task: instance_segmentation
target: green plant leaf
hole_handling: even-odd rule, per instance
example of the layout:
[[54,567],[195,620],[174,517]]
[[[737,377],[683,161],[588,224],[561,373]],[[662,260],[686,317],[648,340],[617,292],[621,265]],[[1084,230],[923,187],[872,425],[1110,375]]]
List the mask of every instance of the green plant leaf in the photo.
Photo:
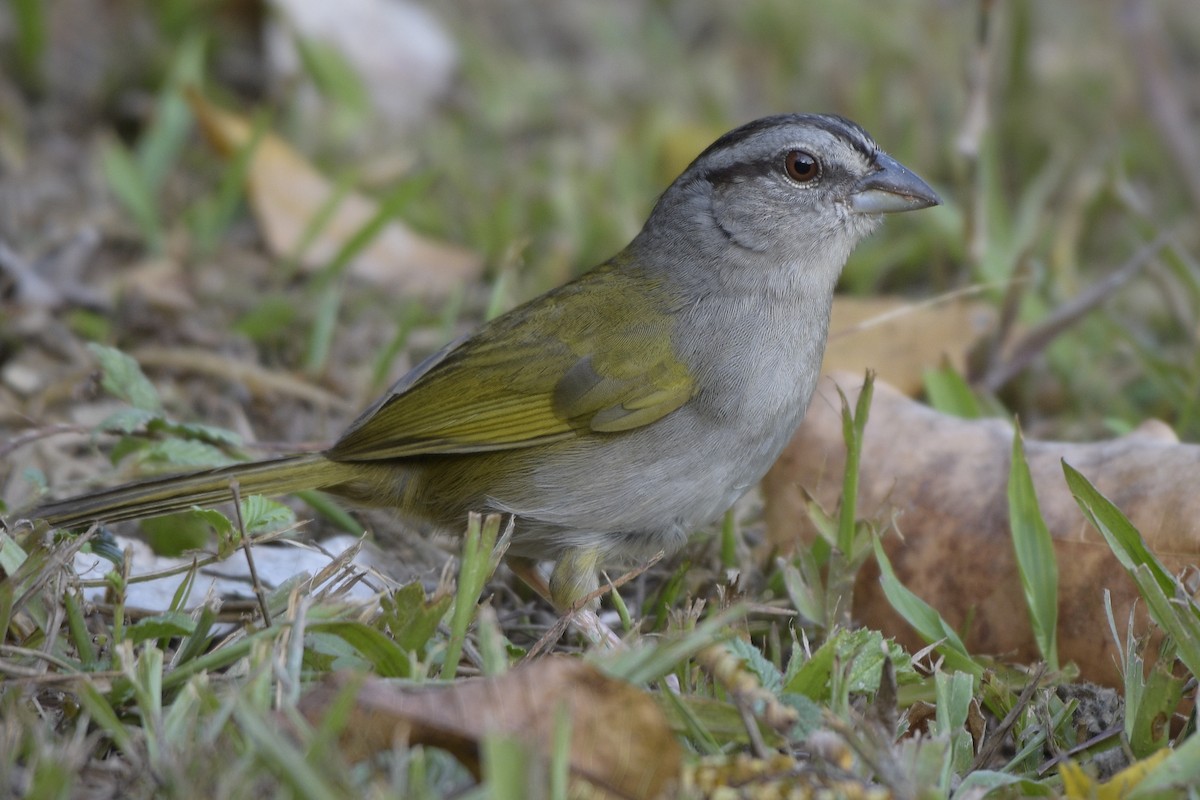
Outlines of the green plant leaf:
[[779,560],[779,571],[792,606],[802,617],[815,624],[827,627],[830,621],[827,617],[825,602],[826,595],[821,574],[811,547],[801,547],[793,557],[793,564]]
[[[829,684],[836,654],[835,644],[828,639],[799,668],[794,670],[785,686],[785,691],[805,696],[817,702],[829,697]],[[799,658],[799,654],[794,652],[793,659]]]
[[756,676],[762,688],[774,695],[778,696],[782,688],[782,674],[763,654],[760,650],[747,640],[735,636],[725,642],[725,647],[741,659],[744,666]]
[[156,389],[146,377],[135,360],[126,354],[114,348],[95,343],[89,343],[88,347],[98,360],[102,371],[102,385],[104,389],[138,409],[147,412],[161,413],[162,405]]
[[413,652],[422,653],[453,601],[453,595],[442,594],[433,598],[426,598],[424,589],[420,581],[413,581],[381,599],[382,612],[380,620],[402,649]]
[[1007,790],[995,792],[997,797],[1054,797],[1058,795],[1051,786],[1021,776],[993,770],[976,770],[967,775],[955,790],[955,797],[985,798],[992,796],[993,790]]
[[442,669],[442,679],[451,679],[455,676],[469,624],[475,613],[478,599],[484,585],[496,567],[493,556],[501,526],[501,514],[482,516],[472,513],[469,517],[461,558],[458,584],[451,621],[451,632]]
[[10,31],[10,45],[15,37],[16,66],[21,78],[28,89],[41,90],[44,77],[43,66],[43,55],[46,49],[47,35],[47,6],[39,0],[14,0],[9,4],[11,16],[10,23],[17,34],[13,38]]
[[121,751],[134,758],[139,756],[132,736],[120,719],[109,700],[90,682],[83,682],[79,688],[77,696],[81,704],[89,713],[94,723],[106,733]]
[[1188,676],[1175,673],[1175,646],[1168,637],[1164,637],[1157,660],[1147,676],[1140,674],[1132,677],[1141,683],[1134,703],[1127,700],[1125,713],[1127,734],[1130,749],[1137,758],[1144,758],[1169,745],[1172,733],[1169,721],[1179,708]]
[[144,429],[151,422],[162,418],[157,412],[135,407],[136,408],[124,408],[107,417],[97,426],[97,430],[112,433],[130,434]]
[[246,741],[251,745],[251,752],[256,760],[278,777],[284,786],[289,788],[288,796],[310,800],[319,800],[346,796],[326,780],[321,771],[295,745],[293,739],[284,733],[280,726],[269,719],[261,710],[248,703],[238,703],[232,707],[232,713]]
[[296,319],[298,315],[294,301],[288,297],[273,295],[264,298],[233,324],[233,330],[257,342],[262,342],[272,337],[281,335]]
[[936,699],[937,697],[935,723],[937,735],[950,742],[950,757],[946,763],[946,770],[943,774],[942,785],[950,785],[950,774],[963,774],[969,766],[974,755],[971,736],[965,728],[973,695],[974,682],[970,674],[963,672],[948,674],[939,670],[935,675]]
[[253,495],[242,500],[241,509],[245,530],[248,535],[253,535],[265,533],[285,528],[295,523],[295,515],[291,508],[282,503],[260,495]]
[[235,432],[227,429],[201,423],[176,422],[162,419],[155,422],[152,428],[173,434],[182,438],[192,439],[218,446],[236,447],[242,443],[242,437]]
[[322,94],[333,103],[334,114],[329,124],[341,133],[347,133],[360,127],[369,118],[370,96],[362,78],[352,64],[334,47],[316,39],[295,35],[293,41],[307,73]]
[[269,118],[264,113],[256,116],[253,129],[249,138],[226,164],[214,193],[199,200],[188,209],[187,220],[198,252],[203,255],[215,252],[225,234],[233,223],[244,196],[247,179],[254,155],[269,126]]
[[849,665],[846,675],[847,686],[851,693],[875,693],[879,688],[883,665],[890,655],[886,641],[880,632],[864,628],[850,630],[839,630],[834,638],[838,662]]
[[166,472],[179,471],[182,467],[187,469],[222,466],[233,463],[233,459],[219,448],[202,441],[172,438],[148,443],[134,451],[140,469],[158,472]]
[[822,707],[806,695],[788,692],[782,692],[779,699],[784,705],[793,709],[798,713],[798,719],[792,730],[787,733],[787,738],[791,741],[801,741],[823,726],[824,720]]
[[136,645],[148,640],[166,637],[181,637],[190,635],[195,629],[195,624],[190,615],[180,612],[169,612],[160,615],[144,618],[126,629],[126,637]]
[[151,549],[158,555],[176,557],[187,551],[203,549],[211,540],[213,532],[209,516],[192,511],[186,511],[141,520],[141,529]]
[[[878,690],[884,660],[892,658],[898,671],[910,671],[910,664],[901,649],[882,636],[879,632],[863,628],[852,629],[839,628],[798,668],[789,665],[789,674],[784,690],[820,701],[829,697],[832,674],[835,666],[844,672],[844,685],[849,693],[873,693]],[[801,657],[793,653],[793,660]]]
[[308,632],[316,634],[323,633],[334,636],[346,643],[357,655],[370,664],[373,670],[382,677],[411,677],[411,665],[408,653],[389,637],[372,626],[353,621],[338,620],[333,621],[309,623]]

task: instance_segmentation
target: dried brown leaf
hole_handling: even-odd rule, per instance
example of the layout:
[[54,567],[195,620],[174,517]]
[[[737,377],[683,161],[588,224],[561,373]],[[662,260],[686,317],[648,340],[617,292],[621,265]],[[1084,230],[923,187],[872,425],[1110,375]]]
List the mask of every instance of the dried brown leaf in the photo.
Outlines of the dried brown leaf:
[[[862,450],[858,516],[886,523],[894,519],[903,536],[887,535],[883,542],[899,578],[959,629],[969,650],[1029,662],[1039,659],[1026,609],[1009,529],[1006,491],[1011,455],[1012,427],[1003,420],[965,420],[944,415],[911,400],[885,384],[877,383]],[[1026,453],[1042,512],[1052,536],[1059,570],[1059,655],[1065,661],[1075,661],[1086,679],[1112,686],[1120,681],[1102,593],[1110,589],[1117,621],[1125,621],[1138,594],[1102,538],[1086,521],[1065,484],[1060,461],[1065,458],[1125,512],[1167,569],[1180,571],[1200,556],[1200,498],[1193,479],[1200,469],[1200,446],[1179,443],[1162,423],[1149,423],[1134,433],[1113,440],[1090,443],[1026,441]],[[804,507],[809,495],[828,510],[838,504],[845,458],[839,400],[831,380],[820,385],[802,428],[764,482],[770,547],[788,553],[814,535]],[[854,617],[914,648],[924,645],[886,602],[874,563],[859,572],[854,601]],[[862,378],[843,374],[835,377],[854,403]]]
[[[420,689],[404,688],[377,678],[364,678],[340,743],[349,758],[361,759],[401,741],[444,748],[476,771],[482,737],[497,734],[518,737],[545,758],[551,752],[557,715],[565,710],[570,720],[570,768],[573,779],[584,782],[595,796],[622,798],[652,798],[661,796],[679,779],[682,753],[659,706],[647,693],[629,684],[607,676],[578,659],[548,658],[528,663],[504,675],[492,678],[464,680],[448,685]],[[350,677],[335,676],[309,693],[300,703],[302,712],[312,721],[322,717]]]

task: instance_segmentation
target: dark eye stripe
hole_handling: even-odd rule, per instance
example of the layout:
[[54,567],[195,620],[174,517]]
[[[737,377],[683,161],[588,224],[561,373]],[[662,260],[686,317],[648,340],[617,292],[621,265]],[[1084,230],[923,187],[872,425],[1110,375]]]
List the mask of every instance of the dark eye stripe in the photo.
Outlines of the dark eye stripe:
[[780,169],[780,162],[778,158],[774,158],[743,162],[739,162],[722,167],[711,168],[698,174],[696,178],[702,180],[706,180],[714,184],[746,181],[765,176]]
[[[774,174],[782,174],[784,170],[783,155],[774,158],[738,163],[718,168],[712,168],[695,174],[689,178],[689,183],[693,181],[706,181],[713,184],[744,182]],[[834,185],[847,179],[847,172],[842,166],[835,163],[824,163],[821,168],[824,181],[830,185]]]

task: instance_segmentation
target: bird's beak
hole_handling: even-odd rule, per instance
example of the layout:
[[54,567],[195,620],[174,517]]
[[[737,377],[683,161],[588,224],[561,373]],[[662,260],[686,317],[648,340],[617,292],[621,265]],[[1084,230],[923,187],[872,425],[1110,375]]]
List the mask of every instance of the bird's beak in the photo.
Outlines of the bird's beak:
[[892,213],[916,210],[940,204],[941,200],[935,191],[918,176],[885,153],[881,152],[876,155],[877,170],[863,178],[856,184],[848,198],[850,208],[856,213],[869,214]]

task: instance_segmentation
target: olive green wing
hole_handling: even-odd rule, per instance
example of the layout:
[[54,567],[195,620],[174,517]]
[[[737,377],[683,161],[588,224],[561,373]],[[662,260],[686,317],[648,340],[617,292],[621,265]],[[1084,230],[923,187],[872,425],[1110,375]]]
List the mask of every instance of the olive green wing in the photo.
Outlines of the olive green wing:
[[[657,298],[657,284],[630,283],[620,273],[601,268],[488,324],[471,338],[450,346],[410,373],[348,429],[327,455],[338,460],[377,460],[419,455],[465,453],[518,448],[570,438],[588,432],[620,432],[646,425],[681,407],[694,394],[694,377],[676,355],[671,336],[672,308]],[[596,280],[608,276],[604,304],[595,303]]]

